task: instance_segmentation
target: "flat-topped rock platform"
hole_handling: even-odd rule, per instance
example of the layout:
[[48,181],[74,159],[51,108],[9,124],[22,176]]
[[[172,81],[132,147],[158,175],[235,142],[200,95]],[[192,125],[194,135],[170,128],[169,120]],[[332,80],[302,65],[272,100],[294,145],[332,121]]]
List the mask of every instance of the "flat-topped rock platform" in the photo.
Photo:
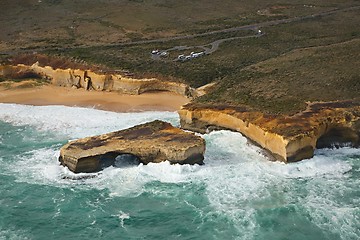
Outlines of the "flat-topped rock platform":
[[109,160],[114,162],[116,157],[123,154],[135,156],[142,163],[146,164],[152,162],[157,163],[168,160],[170,163],[189,164],[203,164],[205,148],[205,141],[200,137],[192,133],[186,132],[178,128],[174,127],[169,123],[157,120],[152,122],[147,123],[130,128],[97,136],[89,137],[72,141],[65,145],[61,148],[59,160],[62,165],[66,166],[72,171],[76,173],[81,172],[93,172],[101,170],[103,165],[108,163]]
[[191,103],[184,106],[179,112],[182,128],[203,133],[213,129],[228,129],[240,132],[245,136],[265,149],[272,153],[276,160],[287,162],[294,162],[313,157],[315,148],[335,147],[344,145],[358,147],[360,144],[360,100],[349,100],[347,101],[329,102],[309,103],[308,108],[304,111],[292,116],[280,115],[272,115],[254,111],[245,107],[238,107],[222,105],[198,104]]

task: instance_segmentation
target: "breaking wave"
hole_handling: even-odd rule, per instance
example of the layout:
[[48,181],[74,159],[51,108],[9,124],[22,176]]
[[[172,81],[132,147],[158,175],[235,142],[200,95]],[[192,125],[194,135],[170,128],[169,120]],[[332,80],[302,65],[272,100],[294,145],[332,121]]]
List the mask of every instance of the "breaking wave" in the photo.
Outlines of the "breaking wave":
[[[360,149],[347,148],[317,150],[313,158],[296,163],[288,164],[268,161],[259,148],[249,143],[241,134],[228,131],[218,131],[203,135],[206,141],[205,165],[171,165],[167,162],[144,165],[127,165],[120,167],[109,167],[98,173],[74,174],[64,167],[60,166],[57,159],[61,145],[60,141],[49,146],[27,151],[17,155],[11,166],[5,158],[0,159],[1,166],[6,168],[6,174],[16,177],[15,181],[66,188],[107,190],[110,198],[125,197],[135,197],[145,193],[154,194],[170,194],[167,189],[152,188],[151,183],[171,184],[169,185],[189,184],[204,186],[204,192],[211,207],[202,217],[207,218],[212,214],[224,216],[232,223],[237,230],[236,236],[240,239],[253,239],[260,236],[279,237],[276,233],[281,231],[280,217],[312,228],[315,236],[325,239],[360,239],[360,227],[359,175]],[[60,134],[62,141],[121,129],[156,119],[162,119],[178,126],[177,113],[165,112],[115,113],[91,109],[56,106],[36,107],[11,104],[0,104],[0,120],[17,127],[30,126],[36,129],[36,134]],[[119,216],[122,227],[130,217],[125,210]],[[290,211],[293,215],[280,215]],[[205,208],[196,211],[204,212]]]

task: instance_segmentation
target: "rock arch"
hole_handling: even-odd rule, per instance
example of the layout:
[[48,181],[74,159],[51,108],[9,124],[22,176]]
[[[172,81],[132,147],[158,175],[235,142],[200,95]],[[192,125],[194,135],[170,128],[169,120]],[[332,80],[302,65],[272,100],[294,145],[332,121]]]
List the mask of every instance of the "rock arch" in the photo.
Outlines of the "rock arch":
[[86,157],[80,160],[78,167],[89,168],[100,170],[111,166],[118,167],[122,167],[132,165],[137,165],[142,162],[139,156],[137,156],[127,151],[111,151],[104,154],[101,154],[89,157]]
[[345,100],[333,102],[309,103],[308,107],[305,111],[291,116],[285,115],[272,115],[250,110],[242,106],[213,105],[211,104],[191,103],[184,106],[178,111],[180,118],[181,128],[204,133],[212,125],[237,131],[241,133],[255,143],[271,153],[276,160],[287,162],[293,162],[311,158],[314,154],[314,149],[319,148],[337,146],[348,144],[355,147],[359,147],[360,143],[360,100]]
[[102,168],[113,164],[117,156],[127,154],[137,157],[139,161],[145,164],[152,162],[156,163],[164,161],[168,161],[172,163],[189,164],[203,164],[205,148],[205,141],[200,137],[192,133],[186,132],[174,127],[168,123],[157,120],[152,122],[147,123],[123,130],[106,134],[75,140],[63,146],[60,151],[59,162],[74,172],[93,172],[101,170]]

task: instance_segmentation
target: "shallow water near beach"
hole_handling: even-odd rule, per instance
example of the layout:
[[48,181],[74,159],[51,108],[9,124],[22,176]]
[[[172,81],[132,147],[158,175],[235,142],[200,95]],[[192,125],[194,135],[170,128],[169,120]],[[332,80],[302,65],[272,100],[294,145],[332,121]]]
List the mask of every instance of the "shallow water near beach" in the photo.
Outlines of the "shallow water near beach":
[[268,161],[259,148],[249,143],[241,134],[228,131],[219,131],[204,135],[207,147],[204,166],[171,165],[167,162],[144,165],[124,165],[107,168],[99,173],[85,174],[75,174],[60,165],[57,160],[60,147],[72,139],[114,131],[157,119],[164,120],[179,126],[177,113],[170,112],[115,113],[92,109],[58,106],[30,106],[0,103],[0,239],[268,239],[355,239],[360,239],[360,149],[348,148],[317,150],[314,158],[297,163],[285,164]]

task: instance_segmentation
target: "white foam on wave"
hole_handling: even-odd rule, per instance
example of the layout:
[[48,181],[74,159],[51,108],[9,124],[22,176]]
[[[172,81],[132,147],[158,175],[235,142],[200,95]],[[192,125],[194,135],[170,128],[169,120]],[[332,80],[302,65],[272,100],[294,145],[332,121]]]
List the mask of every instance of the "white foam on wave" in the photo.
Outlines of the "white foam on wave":
[[13,157],[15,158],[11,163],[7,162],[7,165],[4,161],[2,162],[3,173],[10,174],[16,177],[16,181],[23,182],[27,182],[37,184],[42,184],[46,185],[51,184],[58,183],[62,184],[67,183],[62,181],[64,175],[66,175],[68,170],[60,166],[58,160],[59,151],[55,148],[42,148],[23,153],[20,155]]
[[266,164],[269,165],[268,171],[275,175],[278,175],[285,178],[310,178],[323,176],[326,177],[334,177],[338,176],[341,177],[345,173],[351,170],[352,168],[351,164],[345,162],[333,156],[326,156],[315,155],[313,158],[294,163],[288,164],[280,163],[278,162]]
[[15,230],[11,228],[5,229],[1,229],[0,227],[0,239],[3,240],[25,240],[30,239],[32,238],[28,236],[31,234],[24,232],[26,231],[20,230]]
[[[358,187],[360,183],[359,179],[346,179],[346,178],[339,181],[339,179],[324,179],[321,181],[318,179],[310,181],[307,185],[308,194],[304,200],[303,204],[308,213],[312,218],[312,222],[316,224],[319,227],[331,233],[340,235],[340,239],[360,239],[360,205],[359,196],[354,195],[352,200],[348,193],[356,191],[356,187]],[[346,181],[351,181],[351,183],[347,183]]]
[[125,229],[127,228],[124,225],[124,221],[128,219],[130,219],[130,215],[129,214],[122,211],[119,211],[119,213],[115,215],[111,215],[114,217],[117,217],[118,218],[120,222],[120,226]]
[[[319,200],[318,191],[309,191],[315,189],[314,185],[323,189],[323,194],[320,194],[320,199],[326,199],[331,202],[332,207],[339,205],[337,195],[339,188],[329,191],[332,185],[328,181],[333,180],[343,187],[347,184],[352,187],[359,186],[355,181],[348,182],[347,173],[351,171],[353,162],[349,161],[347,157],[357,155],[360,160],[360,149],[345,148],[339,149],[325,149],[316,151],[315,155],[312,159],[290,164],[268,161],[259,148],[248,143],[244,137],[237,133],[225,131],[211,133],[205,137],[207,141],[206,164],[194,177],[200,177],[208,184],[206,189],[210,203],[219,211],[227,215],[235,224],[241,234],[241,239],[253,239],[254,234],[259,227],[256,218],[256,210],[264,208],[273,208],[282,207],[299,201],[299,189],[310,192],[309,198],[315,197]],[[359,225],[358,215],[357,204],[349,204],[347,214],[337,214],[336,221],[330,221],[324,225],[324,219],[315,217],[317,212],[321,212],[320,216],[331,216],[331,209],[327,207],[323,208],[317,205],[317,211],[313,211],[312,200],[297,203],[309,210],[309,214],[314,216],[315,224],[327,230],[335,231],[340,228],[340,234],[345,239],[352,234],[358,235],[356,225]],[[343,209],[339,208],[334,211],[343,213]],[[321,205],[327,206],[325,202],[315,202]]]
[[[360,149],[346,147],[337,149],[321,149],[316,151],[314,160],[322,160],[325,166],[327,161],[332,161],[336,163],[331,165],[333,172],[320,177],[308,179],[305,187],[308,193],[303,202],[301,203],[311,217],[313,222],[319,227],[329,232],[340,236],[341,239],[360,239],[360,198],[358,188],[360,184],[360,179],[353,174],[359,174],[352,170],[353,166],[359,168],[360,153]],[[350,162],[349,158],[354,158]],[[326,169],[331,169],[328,165]]]
[[268,197],[267,184],[271,179],[264,177],[264,170],[261,166],[268,160],[261,154],[261,150],[257,147],[248,143],[246,138],[237,133],[226,131],[219,131],[211,133],[205,137],[207,141],[207,151],[206,156],[208,164],[205,166],[203,175],[207,185],[206,190],[210,203],[214,208],[216,212],[227,215],[238,230],[241,239],[252,239],[257,225],[255,217],[255,209],[249,203],[261,200]]
[[[204,166],[171,165],[167,162],[146,165],[130,166],[123,168],[110,167],[99,173],[91,174],[74,174],[67,169],[59,165],[57,160],[59,146],[40,149],[24,153],[9,171],[16,171],[16,176],[19,181],[31,181],[41,184],[53,184],[63,188],[68,186],[104,189],[108,189],[111,197],[138,195],[145,191],[151,191],[145,185],[152,182],[171,183],[184,183],[205,184],[207,197],[215,212],[226,215],[238,229],[242,239],[252,239],[259,226],[256,219],[256,211],[263,208],[277,208],[293,202],[305,208],[315,224],[327,231],[333,231],[339,233],[341,237],[351,239],[360,235],[356,227],[360,224],[359,211],[354,202],[342,205],[338,195],[343,191],[346,195],[351,189],[359,186],[359,182],[349,181],[348,177],[353,170],[354,161],[348,159],[353,156],[359,160],[360,150],[351,148],[317,150],[313,158],[296,163],[286,164],[275,162],[270,162],[262,153],[261,149],[249,143],[241,134],[228,131],[217,131],[203,136],[207,143]],[[177,123],[177,114],[166,112],[152,112],[124,114],[107,112],[91,109],[60,107],[33,107],[17,105],[6,105],[6,111],[1,104],[0,109],[0,120],[22,125],[26,124],[38,127],[42,130],[64,133],[69,137],[74,138],[106,132],[158,118]],[[304,199],[300,199],[298,190],[308,192]],[[88,119],[92,119],[87,125],[82,123]],[[26,116],[32,112],[33,116]]]
[[175,125],[178,125],[177,113],[173,112],[158,112],[154,111],[150,112],[126,113],[119,113],[87,108],[59,106],[34,106],[15,104],[4,104],[0,103],[0,120],[16,126],[29,125],[33,126],[39,131],[48,131],[55,132],[59,134],[63,134],[71,138],[79,138],[91,135],[95,135],[127,128],[135,125],[158,119],[170,122]]
[[54,185],[60,187],[92,188],[103,189],[110,189],[110,196],[120,196],[139,195],[144,191],[143,187],[147,183],[155,181],[166,183],[177,183],[189,181],[189,175],[193,172],[200,170],[200,165],[171,165],[168,161],[156,164],[152,163],[145,165],[141,164],[137,165],[130,165],[126,167],[109,167],[97,173],[80,173],[76,174],[72,172],[67,168],[60,165],[58,161],[59,154],[58,145],[50,148],[42,148],[24,153],[20,156],[10,165],[3,162],[5,173],[14,175],[19,182],[27,182],[35,184]]
[[[177,113],[171,112],[160,112],[118,113],[86,108],[59,106],[33,106],[14,104],[0,104],[0,121],[4,121],[16,126],[30,125],[40,132],[48,132],[63,135],[65,139],[72,139],[109,132],[129,127],[157,119],[160,119],[172,123],[174,126],[179,124]],[[103,172],[96,174],[75,174],[63,167],[59,165],[58,158],[60,145],[47,148],[38,149],[24,153],[16,157],[16,161],[13,161],[11,166],[7,165],[4,167],[9,169],[9,173],[16,173],[16,178],[20,181],[33,181],[39,184],[56,184],[60,186],[75,185],[81,182],[81,186],[94,184],[100,188],[105,187],[111,188],[109,182],[113,182],[112,178],[117,179],[119,183],[124,183],[117,186],[114,184],[114,188],[118,189],[122,188],[120,195],[138,191],[142,186],[143,179],[140,175],[150,176],[146,169],[152,168],[152,165],[124,169],[114,168],[107,169]],[[137,177],[139,181],[129,181]],[[29,141],[36,141],[36,139],[29,139]],[[73,181],[79,179],[81,181]]]

